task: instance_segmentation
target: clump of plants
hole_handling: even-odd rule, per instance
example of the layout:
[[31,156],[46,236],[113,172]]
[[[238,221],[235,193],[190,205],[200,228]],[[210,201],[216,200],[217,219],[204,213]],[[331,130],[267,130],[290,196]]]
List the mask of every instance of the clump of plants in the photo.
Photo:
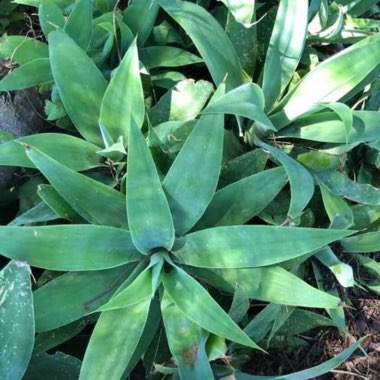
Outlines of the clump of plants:
[[[0,273],[0,374],[5,378],[126,379],[141,376],[153,379],[262,379],[245,371],[258,353],[285,343],[294,348],[307,344],[299,335],[317,326],[334,326],[350,337],[352,344],[337,356],[317,366],[285,376],[290,379],[310,379],[336,368],[362,344],[348,333],[344,312],[350,301],[337,289],[359,285],[346,258],[358,255],[358,263],[379,274],[379,267],[366,253],[379,250],[380,191],[376,186],[378,147],[380,36],[374,14],[379,11],[373,1],[281,1],[273,3],[225,0],[216,4],[210,1],[136,0],[122,6],[114,0],[96,1],[17,0],[37,8],[43,39],[3,34],[0,44],[0,59],[10,59],[17,67],[0,81],[0,91],[15,91],[37,85],[46,96],[45,117],[53,126],[50,131],[16,139],[10,136],[0,145],[0,165],[21,167],[21,179],[3,193],[19,201],[19,213],[8,225],[0,227],[0,253],[9,260]],[[259,314],[253,314],[251,306],[254,301],[266,302]],[[333,274],[334,287],[327,286],[326,269]],[[360,285],[378,292],[376,280]]]

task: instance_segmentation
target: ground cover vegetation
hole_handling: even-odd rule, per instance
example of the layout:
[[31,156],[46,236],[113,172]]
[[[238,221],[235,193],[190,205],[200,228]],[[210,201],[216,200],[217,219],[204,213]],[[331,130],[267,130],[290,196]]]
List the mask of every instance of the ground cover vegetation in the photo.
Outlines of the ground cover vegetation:
[[[19,169],[1,190],[0,271],[0,374],[3,379],[225,379],[313,379],[328,374],[356,353],[378,364],[379,334],[354,333],[346,319],[355,305],[349,289],[372,295],[374,324],[379,313],[380,267],[376,260],[380,246],[380,27],[378,2],[365,0],[270,1],[226,0],[217,1],[141,0],[122,2],[114,0],[18,0],[0,5],[0,55],[3,70],[0,91],[10,96],[28,88],[37,88],[44,103],[46,126],[43,132],[21,137],[10,130],[0,130],[0,165]],[[310,331],[324,331],[328,327],[344,339],[337,353],[296,371],[278,368],[265,374],[259,364],[277,350],[292,353],[311,348]],[[28,16],[28,28],[17,28],[25,11]],[[375,366],[367,370],[368,376],[378,376]]]

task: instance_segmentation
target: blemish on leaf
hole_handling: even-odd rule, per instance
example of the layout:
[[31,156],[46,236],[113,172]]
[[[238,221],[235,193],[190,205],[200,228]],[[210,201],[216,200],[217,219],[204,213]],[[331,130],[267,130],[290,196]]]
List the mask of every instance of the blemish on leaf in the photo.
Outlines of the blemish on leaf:
[[198,357],[199,347],[197,344],[194,345],[182,351],[182,356],[186,364],[190,365],[194,365]]

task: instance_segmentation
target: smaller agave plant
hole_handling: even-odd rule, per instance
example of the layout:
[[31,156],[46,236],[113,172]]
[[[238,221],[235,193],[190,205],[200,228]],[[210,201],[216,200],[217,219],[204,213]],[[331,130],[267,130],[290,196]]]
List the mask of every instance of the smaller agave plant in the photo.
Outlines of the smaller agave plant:
[[[80,379],[118,379],[126,377],[149,347],[162,319],[169,347],[175,363],[172,371],[181,379],[215,379],[211,361],[226,351],[219,348],[224,339],[255,349],[261,349],[233,320],[220,304],[210,295],[208,285],[232,292],[236,284],[244,286],[266,288],[261,297],[273,287],[286,289],[288,283],[299,285],[310,305],[333,308],[338,306],[339,299],[311,287],[278,265],[302,257],[306,257],[330,243],[349,235],[354,231],[278,226],[244,225],[274,198],[287,181],[283,168],[275,168],[240,180],[217,190],[223,152],[224,118],[220,113],[201,116],[165,176],[161,179],[143,134],[132,120],[129,130],[126,183],[126,194],[68,168],[29,143],[23,143],[27,156],[52,185],[55,196],[75,210],[81,223],[75,224],[20,227],[9,226],[0,228],[0,251],[8,258],[24,261],[32,266],[65,273],[53,272],[55,278],[34,291],[35,330],[40,333],[65,326],[91,313],[97,321],[88,345],[80,372]],[[283,303],[299,304],[301,295],[289,294]],[[223,83],[215,92],[211,103],[224,94]],[[279,290],[276,301],[280,303],[283,291]],[[261,199],[260,207],[254,199]]]

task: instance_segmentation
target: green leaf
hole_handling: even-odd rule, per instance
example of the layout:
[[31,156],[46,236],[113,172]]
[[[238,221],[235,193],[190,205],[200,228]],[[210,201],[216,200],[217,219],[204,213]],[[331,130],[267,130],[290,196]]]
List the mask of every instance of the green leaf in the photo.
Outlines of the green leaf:
[[264,209],[275,197],[280,191],[286,183],[287,177],[283,168],[275,168],[258,173],[240,180],[229,185],[216,192],[208,207],[200,220],[196,225],[194,230],[198,230],[220,226],[235,225],[244,224]]
[[289,126],[280,132],[279,137],[289,137],[331,143],[340,143],[342,144],[358,142],[371,142],[380,140],[380,134],[378,126],[380,118],[378,112],[370,111],[353,111],[352,127],[347,135],[347,127],[343,120],[334,112],[325,112],[314,115],[303,117],[297,120]]
[[205,9],[198,5],[186,1],[170,0],[159,0],[158,2],[161,6],[185,31],[189,36],[202,57],[216,85],[219,85],[225,78],[227,74],[226,83],[227,91],[243,83],[243,71],[233,46],[227,35],[220,25]]
[[145,111],[143,90],[140,76],[138,52],[135,40],[131,45],[117,68],[113,74],[109,85],[106,90],[101,104],[100,115],[100,121],[108,131],[115,142],[121,135],[126,145],[129,135],[129,127],[133,118],[137,125],[141,129],[144,119]]
[[321,182],[319,182],[323,202],[325,210],[329,218],[330,222],[330,228],[342,229],[346,229],[350,228],[353,224],[353,213],[351,209],[345,201],[345,200],[335,194],[325,185]]
[[52,81],[53,79],[50,66],[50,62],[48,58],[40,58],[26,63],[12,71],[3,78],[0,82],[0,91],[10,91],[23,89],[31,87],[40,84],[46,83]]
[[159,9],[159,5],[156,1],[148,0],[133,0],[124,11],[124,19],[126,23],[132,31],[135,36],[137,36],[138,45],[141,47],[149,36],[154,26]]
[[28,365],[32,352],[34,341],[34,321],[32,296],[30,276],[31,272],[30,268],[26,263],[18,261],[12,261],[0,271],[0,372],[3,378],[10,379],[21,379],[23,376]]
[[65,20],[62,12],[60,8],[57,4],[55,0],[41,0],[38,12],[40,26],[46,38],[50,32],[56,30],[56,28],[64,28]]
[[319,308],[336,308],[339,303],[340,299],[312,287],[293,274],[278,266],[269,266],[271,267],[235,269],[212,269],[212,270],[196,268],[192,268],[196,275],[204,281],[226,292],[233,293],[237,283],[243,288],[249,298],[285,305]]
[[77,380],[78,378],[81,364],[80,360],[73,356],[67,355],[61,352],[55,352],[54,355],[48,355],[44,353],[32,356],[31,361],[23,380],[43,380],[47,379],[62,380]]
[[270,109],[276,101],[282,94],[288,85],[299,63],[303,50],[307,33],[308,15],[308,0],[299,1],[287,0],[281,0],[279,6],[276,19],[267,52],[263,73],[263,83],[262,87],[266,102],[266,109]]
[[166,292],[164,292],[161,303],[162,314],[169,345],[171,353],[173,354],[176,361],[181,379],[192,380],[213,380],[214,378],[206,353],[205,347],[208,333],[199,326],[186,317],[186,315],[175,305]]
[[370,232],[358,235],[353,236],[349,238],[342,239],[340,242],[345,252],[361,252],[365,253],[370,252],[375,252],[380,250],[380,232],[376,231],[377,232]]
[[[35,323],[37,332],[42,332],[55,329],[68,324],[81,318],[85,315],[92,313],[102,305],[106,303],[114,293],[120,284],[131,274],[133,268],[129,265],[106,270],[86,272],[74,272],[66,273],[52,280],[35,290],[33,295],[35,314]],[[53,306],[51,301],[54,297],[55,302]]]
[[[284,99],[279,106],[282,110],[272,117],[272,121],[277,128],[280,129],[301,115],[311,110],[316,104],[325,102],[326,103],[335,102],[339,100],[348,93],[378,67],[380,58],[380,33],[375,34],[375,35],[368,37],[328,59],[319,65],[302,79],[295,88]],[[363,55],[368,58],[363,60]],[[309,91],[311,87],[314,91]]]
[[325,247],[325,248],[318,252],[314,256],[326,266],[329,268],[339,282],[341,286],[346,287],[350,287],[354,286],[354,281],[353,270],[351,266],[339,260],[337,256],[334,253],[329,247]]
[[[70,118],[79,132],[89,141],[102,145],[102,139],[98,125],[98,121],[100,113],[101,101],[105,92],[107,84],[103,76],[95,64],[86,54],[71,38],[61,31],[54,31],[49,34],[49,48],[51,68],[59,93],[61,99]],[[69,50],[70,54],[66,54]]]
[[34,148],[26,144],[26,151],[28,156],[54,187],[56,190],[76,212],[89,222],[94,224],[115,226],[124,228],[127,227],[127,217],[125,207],[125,196],[112,188],[95,180],[75,172]]
[[11,141],[0,144],[0,165],[25,167],[32,168],[36,167],[28,157],[21,143],[33,146],[62,164],[75,171],[80,171],[102,166],[101,157],[97,155],[98,147],[82,139],[62,133],[44,133],[24,137]]
[[141,53],[142,60],[148,69],[152,69],[158,67],[178,67],[202,62],[204,61],[201,58],[185,50],[178,48],[170,46],[151,46],[143,49]]
[[332,170],[327,170],[322,172],[316,173],[317,178],[330,189],[333,193],[337,195],[356,202],[365,204],[370,205],[380,205],[380,189],[368,184],[362,184],[355,182],[351,180],[346,176],[342,173]]
[[298,380],[300,379],[305,380],[315,378],[324,374],[339,366],[342,363],[348,359],[355,350],[359,348],[359,347],[363,340],[360,340],[355,343],[343,351],[339,354],[317,366],[301,371],[286,375],[274,376],[256,376],[240,373],[234,373],[236,380]]
[[59,218],[56,213],[49,208],[44,202],[40,202],[30,209],[20,215],[19,215],[8,224],[10,226],[19,226],[27,224],[35,223],[40,222],[44,222],[58,219]]
[[236,288],[233,297],[232,303],[230,309],[228,313],[233,320],[237,323],[241,322],[241,321],[246,315],[251,305],[250,306],[250,301],[247,295],[242,287],[238,284],[237,283]]
[[285,227],[261,226],[230,226],[228,227],[219,227],[200,231],[189,234],[177,241],[174,247],[174,253],[179,260],[187,265],[208,268],[242,268],[266,266],[286,261],[313,251],[353,233],[355,231],[337,230],[327,230],[311,228]]
[[288,212],[288,217],[293,220],[299,216],[307,205],[311,198],[314,192],[314,182],[312,177],[308,171],[299,163],[280,150],[269,144],[267,144],[255,138],[255,144],[266,150],[282,164],[288,176],[291,190],[291,200]]
[[178,267],[171,267],[170,272],[166,272],[163,277],[163,282],[165,290],[170,298],[174,303],[185,315],[189,319],[207,331],[226,338],[230,340],[253,348],[260,349],[238,326],[218,304],[214,300],[204,288],[183,270]]
[[234,114],[240,116],[246,117],[261,124],[265,132],[270,131],[277,131],[270,120],[263,111],[265,102],[264,96],[259,86],[253,83],[247,83],[236,88],[230,91],[225,95],[209,105],[202,113],[205,114],[221,113],[226,114]]
[[255,0],[221,0],[228,8],[236,20],[238,22],[243,24],[247,28],[252,27],[252,19],[254,15],[255,9]]
[[26,261],[31,265],[42,268],[61,271],[73,271],[105,269],[115,267],[142,259],[140,255],[133,246],[129,232],[125,230],[108,227],[88,225],[61,225],[57,226],[27,227],[0,227],[0,253],[8,258]]
[[18,35],[10,36],[3,34],[0,39],[0,59],[10,59],[14,62],[20,65],[23,65],[32,61],[43,58],[49,58],[48,45],[34,38]]
[[85,51],[86,51],[89,45],[91,38],[93,25],[92,24],[92,19],[93,5],[91,0],[76,0],[71,11],[69,16],[65,24],[64,29],[65,33],[75,41],[77,45]]
[[[182,148],[168,172],[163,182],[163,187],[166,192],[174,223],[175,229],[177,235],[183,235],[194,226],[204,212],[215,192],[217,186],[221,165],[223,149],[224,125],[224,119],[222,115],[212,115],[201,117],[186,140]],[[222,84],[218,89],[211,101],[212,102],[224,93],[224,87]]]
[[147,146],[143,135],[133,122],[130,129],[129,141],[128,162],[127,191],[127,198],[128,220],[133,242],[138,250],[145,254],[151,250],[157,248],[163,248],[170,250],[174,241],[174,231],[173,222],[167,199],[161,185],[153,159]]
[[128,308],[122,308],[110,311],[106,311],[102,313],[96,325],[86,350],[79,378],[80,380],[91,379],[99,379],[120,380],[124,371],[132,357],[142,335],[147,319],[151,300],[149,299]]

